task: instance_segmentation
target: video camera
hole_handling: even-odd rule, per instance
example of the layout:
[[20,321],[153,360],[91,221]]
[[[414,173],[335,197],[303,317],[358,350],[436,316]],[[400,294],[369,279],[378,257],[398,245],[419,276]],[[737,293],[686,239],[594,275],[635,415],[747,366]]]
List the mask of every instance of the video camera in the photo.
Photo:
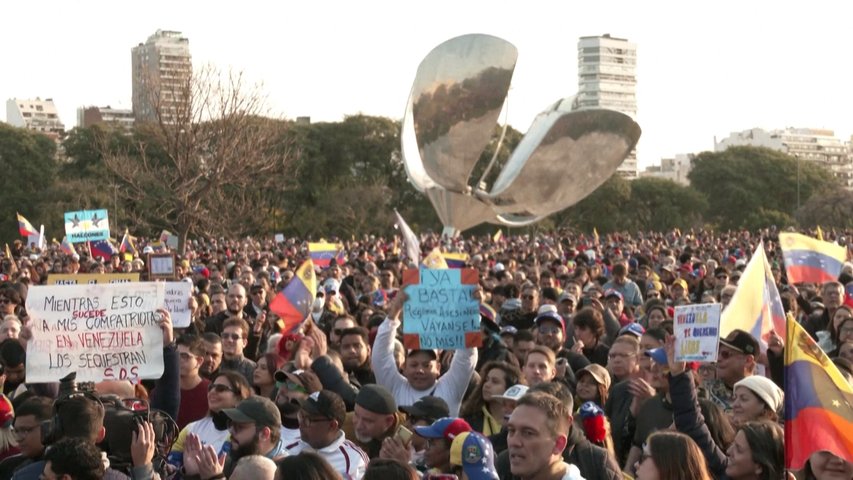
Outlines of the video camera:
[[150,407],[146,400],[135,398],[122,399],[115,395],[105,395],[100,397],[95,394],[94,383],[77,383],[75,371],[60,380],[59,394],[54,404],[54,414],[52,419],[42,422],[42,437],[44,445],[50,445],[62,438],[64,433],[59,412],[71,399],[83,397],[99,405],[104,413],[104,422],[105,436],[102,442],[98,445],[107,455],[113,468],[117,470],[129,470],[132,465],[130,449],[133,436],[143,422],[150,422],[154,429],[157,448],[155,452],[154,465],[155,471],[161,470],[178,433],[177,425],[167,413]]

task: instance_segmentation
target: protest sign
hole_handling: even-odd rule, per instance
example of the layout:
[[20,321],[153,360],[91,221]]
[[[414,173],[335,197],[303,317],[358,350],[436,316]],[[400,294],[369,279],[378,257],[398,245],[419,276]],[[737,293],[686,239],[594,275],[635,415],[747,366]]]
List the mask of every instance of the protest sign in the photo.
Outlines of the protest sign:
[[277,234],[274,234],[274,241],[277,243],[283,243],[285,242],[285,238],[283,234],[279,233],[275,233]]
[[479,302],[471,296],[478,280],[478,275],[475,269],[410,269],[405,272],[404,279],[405,290],[408,296],[404,305],[403,320],[404,345],[409,349],[461,349],[481,346]]
[[711,362],[716,361],[720,334],[719,324],[720,326],[721,304],[700,304],[696,305],[675,306],[674,332],[675,336],[675,361],[686,361]]
[[163,307],[165,286],[162,282],[82,285],[33,286],[29,290],[26,305],[30,318],[33,336],[27,345],[26,379],[29,383],[54,382],[72,372],[77,372],[77,381],[85,381],[157,379],[163,374],[163,336],[158,324],[159,315],[156,310]]
[[173,326],[176,328],[185,328],[189,326],[191,321],[191,312],[189,306],[189,300],[192,293],[192,284],[188,282],[165,282],[165,307],[171,314]]
[[48,274],[47,285],[70,285],[93,284],[103,284],[120,283],[139,282],[140,273],[92,274],[52,274]]
[[179,244],[179,237],[176,235],[166,230],[162,230],[161,234],[159,239],[161,244],[162,244],[169,248],[173,249],[177,249]]
[[110,236],[108,213],[104,208],[99,210],[88,210],[65,212],[64,219],[66,235],[69,241],[73,243],[79,243],[88,241],[103,240],[108,240]]
[[150,253],[148,256],[148,261],[146,262],[148,266],[148,278],[152,280],[173,280],[177,278],[177,259],[175,253]]

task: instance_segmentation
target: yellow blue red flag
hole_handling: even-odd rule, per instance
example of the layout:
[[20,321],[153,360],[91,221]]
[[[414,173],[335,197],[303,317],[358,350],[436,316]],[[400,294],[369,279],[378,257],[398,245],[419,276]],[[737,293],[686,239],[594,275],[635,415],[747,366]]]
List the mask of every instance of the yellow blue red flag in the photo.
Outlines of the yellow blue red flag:
[[423,266],[427,268],[434,269],[445,269],[449,268],[445,259],[440,251],[438,247],[436,247],[424,258],[423,262]]
[[726,337],[732,330],[739,329],[748,332],[760,343],[762,351],[766,351],[768,339],[771,331],[784,338],[786,330],[786,318],[780,297],[762,242],[757,247],[739,280],[737,289],[729,304],[721,313],[720,330],[721,338]]
[[334,259],[339,266],[344,261],[344,250],[343,245],[335,243],[323,242],[309,242],[308,244],[309,252],[311,259],[315,265],[323,269],[327,268],[331,265],[331,260]]
[[853,464],[853,389],[827,355],[797,322],[791,319],[787,323],[788,342],[785,350],[785,447],[786,468],[801,469],[813,453],[826,450]]
[[317,291],[317,281],[312,260],[306,260],[297,270],[293,278],[274,298],[270,304],[270,311],[279,316],[283,324],[282,332],[286,334],[294,331],[305,321],[310,313]]
[[19,213],[17,213],[17,219],[19,226],[19,232],[21,236],[27,237],[33,235],[39,235],[39,231],[35,229],[31,223],[24,217]]
[[842,266],[846,259],[846,248],[836,244],[819,240],[808,236],[795,233],[779,233],[779,242],[782,250],[789,283],[823,283],[837,280],[841,272]]

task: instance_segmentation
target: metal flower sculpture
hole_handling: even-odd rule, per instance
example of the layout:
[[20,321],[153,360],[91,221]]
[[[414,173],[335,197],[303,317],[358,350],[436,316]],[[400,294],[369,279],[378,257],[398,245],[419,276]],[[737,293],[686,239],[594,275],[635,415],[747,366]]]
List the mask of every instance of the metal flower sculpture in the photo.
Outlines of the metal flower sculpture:
[[580,201],[610,177],[635,146],[640,136],[640,127],[628,115],[605,109],[576,109],[571,100],[561,100],[537,116],[488,191],[484,182],[485,174],[479,179],[472,179],[472,174],[492,136],[509,89],[517,58],[517,49],[509,42],[490,35],[470,34],[451,39],[434,48],[420,64],[407,104],[402,126],[401,143],[404,164],[410,181],[431,200],[448,234],[452,235],[484,222],[515,226],[531,224]]

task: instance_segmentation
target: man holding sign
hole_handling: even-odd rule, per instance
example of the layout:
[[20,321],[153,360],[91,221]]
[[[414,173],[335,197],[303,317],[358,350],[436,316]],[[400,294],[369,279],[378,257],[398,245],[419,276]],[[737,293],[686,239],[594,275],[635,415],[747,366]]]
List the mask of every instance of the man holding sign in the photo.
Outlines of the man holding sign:
[[[456,350],[449,369],[445,375],[440,376],[440,367],[438,361],[438,351],[430,349],[415,349],[408,352],[403,368],[403,375],[398,372],[393,353],[393,343],[398,329],[401,325],[399,318],[408,294],[401,290],[390,303],[387,317],[378,330],[372,354],[372,362],[377,382],[391,391],[398,405],[411,405],[424,396],[436,396],[442,398],[447,402],[451,416],[458,415],[460,405],[477,362],[477,348],[463,348]],[[476,300],[472,298],[478,316],[480,312],[476,305]]]

